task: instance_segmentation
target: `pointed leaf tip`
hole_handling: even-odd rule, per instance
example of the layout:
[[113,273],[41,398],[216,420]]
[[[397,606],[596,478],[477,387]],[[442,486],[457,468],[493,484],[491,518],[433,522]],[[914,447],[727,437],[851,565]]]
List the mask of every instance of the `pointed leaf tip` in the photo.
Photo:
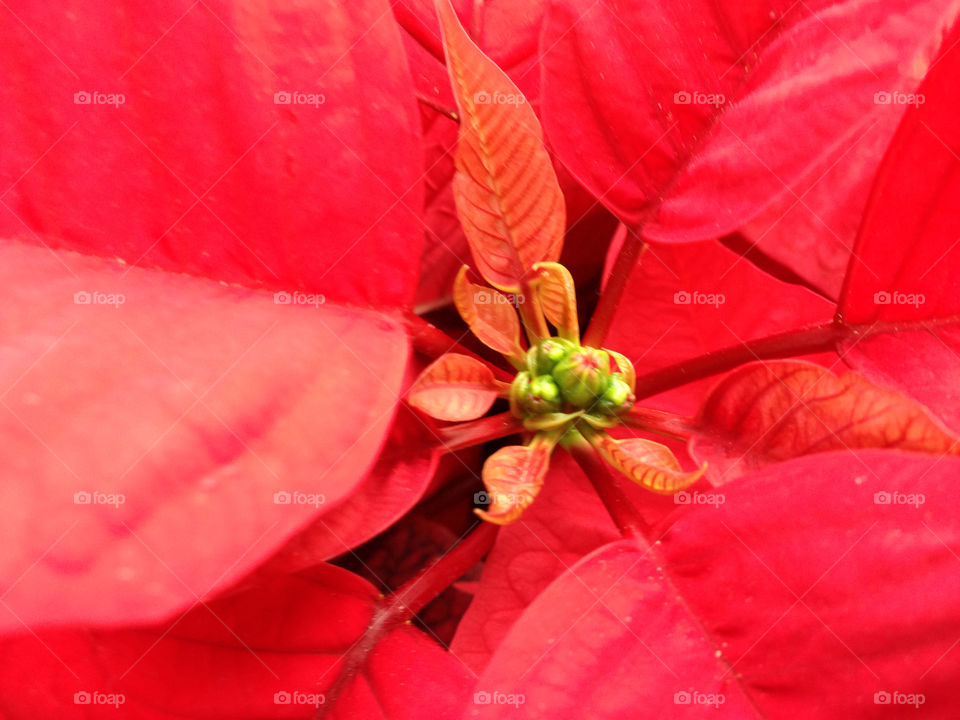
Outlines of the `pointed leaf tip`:
[[561,251],[566,221],[564,199],[550,159],[544,146],[541,126],[529,104],[516,86],[497,65],[478,48],[463,29],[449,0],[436,0],[436,6],[440,21],[450,77],[461,120],[455,159],[457,171],[453,183],[456,207],[479,271],[490,284],[506,292],[519,292],[533,265],[538,262],[557,260]]
[[670,495],[690,487],[703,475],[706,469],[706,463],[698,469],[690,472],[684,472],[670,449],[659,443],[640,438],[616,440],[603,433],[591,433],[590,441],[604,459],[632,481],[657,494]]
[[534,265],[534,270],[540,273],[537,279],[538,291],[543,312],[549,322],[556,327],[560,337],[578,344],[580,340],[575,287],[574,281],[568,269],[557,262],[542,262]]

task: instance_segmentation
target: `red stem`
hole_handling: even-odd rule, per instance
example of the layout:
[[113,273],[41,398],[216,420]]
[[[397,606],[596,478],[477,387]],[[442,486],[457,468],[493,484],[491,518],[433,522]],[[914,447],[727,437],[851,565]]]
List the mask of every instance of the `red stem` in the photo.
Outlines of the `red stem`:
[[482,444],[503,437],[522,432],[523,428],[522,423],[509,412],[505,412],[500,414],[481,418],[477,420],[448,426],[441,428],[438,433],[442,444],[447,452],[454,452],[464,448]]
[[604,289],[583,339],[582,345],[590,347],[602,347],[634,266],[640,257],[645,246],[639,236],[629,230],[615,262],[607,285]]
[[437,358],[448,352],[455,352],[467,355],[482,362],[490,368],[496,378],[510,384],[515,378],[510,372],[490,362],[451,338],[446,334],[422,318],[412,313],[407,313],[400,316],[410,334],[415,349],[432,358]]
[[650,527],[642,517],[638,514],[630,501],[620,488],[616,479],[607,466],[590,445],[583,440],[568,444],[568,450],[582,469],[593,485],[597,493],[623,537],[650,537]]
[[801,330],[790,331],[714,351],[637,377],[635,393],[638,400],[655,395],[673,388],[733,369],[745,363],[760,359],[781,358],[836,349],[839,342],[861,331],[867,332],[874,326],[862,327],[833,322]]
[[691,432],[691,419],[668,412],[638,406],[634,406],[630,411],[621,417],[622,422],[626,426],[645,430],[669,437],[682,440],[688,437]]
[[423,569],[413,578],[399,588],[376,610],[362,639],[345,654],[338,677],[328,692],[324,704],[314,715],[315,720],[321,720],[336,704],[336,700],[355,676],[360,672],[367,658],[381,639],[397,625],[413,618],[415,614],[452,584],[489,552],[497,535],[498,526],[488,523],[483,523],[433,564]]

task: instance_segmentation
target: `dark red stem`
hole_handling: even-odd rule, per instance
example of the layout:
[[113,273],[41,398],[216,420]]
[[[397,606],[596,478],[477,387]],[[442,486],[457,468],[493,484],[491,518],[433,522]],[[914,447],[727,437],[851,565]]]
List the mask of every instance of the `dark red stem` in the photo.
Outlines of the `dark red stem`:
[[441,428],[438,433],[442,444],[446,451],[453,452],[465,448],[482,444],[503,437],[522,432],[524,427],[509,411],[495,415],[481,418],[474,421],[455,424]]
[[678,439],[686,439],[692,431],[690,418],[685,417],[668,412],[638,406],[634,406],[629,412],[621,416],[622,423],[629,427],[642,429],[662,435]]
[[639,515],[630,501],[620,488],[617,480],[607,465],[584,439],[583,441],[572,443],[567,448],[593,485],[597,493],[623,537],[650,537],[650,526]]
[[431,358],[437,358],[448,352],[455,352],[467,355],[482,362],[490,368],[497,379],[510,383],[514,378],[513,374],[481,357],[423,319],[411,312],[400,316],[410,335],[414,348]]
[[673,388],[733,369],[745,363],[761,359],[782,358],[836,349],[839,342],[866,328],[832,322],[823,325],[778,334],[715,351],[637,377],[635,393],[638,400],[655,395]]
[[498,526],[488,523],[483,523],[433,564],[425,568],[386,599],[375,613],[362,639],[348,651],[343,660],[339,675],[327,694],[325,703],[313,717],[317,720],[323,718],[349,683],[360,671],[367,658],[379,641],[397,625],[413,618],[415,614],[452,584],[489,552],[497,535]]
[[608,282],[602,293],[583,339],[583,345],[591,347],[602,347],[634,266],[642,254],[644,244],[638,235],[629,230],[616,259]]

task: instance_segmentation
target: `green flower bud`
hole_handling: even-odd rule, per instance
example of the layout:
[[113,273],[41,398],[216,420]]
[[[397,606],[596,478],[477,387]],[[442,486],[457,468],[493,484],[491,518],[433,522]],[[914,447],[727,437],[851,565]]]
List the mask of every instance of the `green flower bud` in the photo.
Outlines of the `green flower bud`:
[[596,404],[608,388],[610,377],[610,358],[606,352],[592,348],[580,348],[568,353],[553,369],[552,374],[565,400],[575,407],[582,408],[589,408]]
[[610,380],[607,388],[602,397],[603,403],[607,405],[614,411],[629,409],[633,404],[635,398],[628,384],[619,376],[615,374]]
[[527,360],[529,371],[535,375],[549,375],[558,362],[564,358],[568,353],[576,347],[573,343],[561,338],[552,337],[542,339],[528,351]]
[[561,393],[554,379],[548,375],[542,375],[531,380],[526,399],[526,406],[532,412],[536,413],[553,412],[560,409],[562,402]]
[[526,399],[528,395],[531,380],[529,372],[519,372],[511,384],[509,398],[511,413],[516,417],[521,419],[526,416]]

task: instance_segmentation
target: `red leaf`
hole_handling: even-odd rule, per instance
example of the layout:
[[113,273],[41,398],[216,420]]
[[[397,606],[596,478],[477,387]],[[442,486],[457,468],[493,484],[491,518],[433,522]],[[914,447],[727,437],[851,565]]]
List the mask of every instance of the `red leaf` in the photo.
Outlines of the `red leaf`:
[[409,404],[434,418],[450,421],[465,421],[478,418],[488,411],[499,394],[499,388],[490,369],[483,363],[468,356],[448,352],[424,370],[409,391],[407,398]]
[[785,360],[747,364],[730,373],[708,396],[695,423],[695,435],[690,445],[693,457],[709,464],[708,475],[715,484],[732,479],[752,469],[803,455],[841,449],[886,448],[940,454],[958,452],[960,439],[946,431],[920,404],[899,393],[878,387],[852,371],[839,376],[820,366],[805,362]]
[[[295,576],[262,577],[221,597],[201,603],[173,619],[156,625],[110,629],[53,629],[6,638],[0,645],[0,711],[4,717],[110,718],[129,717],[157,720],[172,718],[312,718],[319,708],[331,710],[325,717],[389,718],[393,720],[413,720],[427,713],[436,718],[457,718],[466,695],[468,674],[462,664],[414,628],[403,624],[382,634],[361,666],[354,669],[342,693],[333,688],[347,656],[366,637],[378,603],[378,592],[369,583],[335,566],[323,565]],[[106,704],[107,695],[122,697],[122,705]]]
[[922,329],[880,334],[862,339],[852,339],[842,350],[844,360],[867,377],[884,386],[893,388],[923,404],[955,432],[960,432],[960,323],[943,324],[922,325]]
[[960,71],[960,56],[953,51],[960,38],[960,23],[943,40],[943,50],[917,92],[924,101],[908,110],[880,168],[846,278],[839,311],[847,322],[918,319],[953,316],[960,313],[960,251],[956,244],[960,231],[960,217],[956,211],[960,196],[960,119],[956,112],[956,79]]
[[565,225],[564,199],[543,143],[543,136],[538,120],[517,87],[473,42],[461,27],[449,0],[437,0],[451,80],[461,119],[456,158],[457,172],[453,182],[457,209],[479,271],[490,284],[510,293],[520,291],[522,281],[535,262],[555,261],[560,255]]
[[269,294],[166,273],[133,269],[86,256],[0,243],[0,284],[5,288],[6,308],[0,319],[4,397],[0,413],[0,469],[11,494],[2,505],[0,583],[5,595],[0,624],[9,629],[54,622],[115,623],[153,620],[234,582],[310,519],[322,515],[352,493],[376,458],[395,406],[408,350],[403,330],[380,314],[330,304],[302,307],[280,304]]
[[[242,9],[221,0],[187,6],[146,3],[70,3],[62,7],[68,22],[35,4],[19,0],[2,6],[10,51],[1,62],[6,81],[0,91],[0,144],[5,150],[0,182],[5,191],[0,217],[0,236],[113,258],[140,265],[271,289],[325,294],[331,300],[386,306],[412,302],[421,242],[419,118],[398,29],[382,17],[390,11],[384,0],[279,9],[260,4]],[[125,102],[116,106],[96,101],[120,94]],[[90,104],[76,104],[74,93],[87,92]]]
[[543,72],[542,113],[547,134],[560,159],[614,214],[652,239],[678,241],[713,238],[736,230],[779,197],[792,204],[868,130],[879,115],[898,112],[899,108],[875,103],[876,92],[913,91],[921,69],[934,54],[942,25],[957,14],[951,2],[847,3],[831,0],[806,3],[778,0],[750,4],[693,0],[677,3],[634,4],[615,1],[565,0],[551,4],[541,43]]
[[[881,450],[803,458],[776,466],[724,488],[723,504],[687,507],[652,547],[620,540],[597,551],[556,582],[530,606],[502,644],[474,690],[525,696],[520,707],[474,706],[471,717],[555,718],[576,715],[589,701],[592,718],[635,717],[637,706],[653,717],[699,717],[708,711],[720,717],[872,717],[878,694],[923,695],[923,717],[951,718],[958,698],[951,653],[960,628],[951,600],[960,589],[957,559],[952,549],[960,540],[951,480],[960,472],[960,462]],[[711,694],[719,708],[705,707]]]

